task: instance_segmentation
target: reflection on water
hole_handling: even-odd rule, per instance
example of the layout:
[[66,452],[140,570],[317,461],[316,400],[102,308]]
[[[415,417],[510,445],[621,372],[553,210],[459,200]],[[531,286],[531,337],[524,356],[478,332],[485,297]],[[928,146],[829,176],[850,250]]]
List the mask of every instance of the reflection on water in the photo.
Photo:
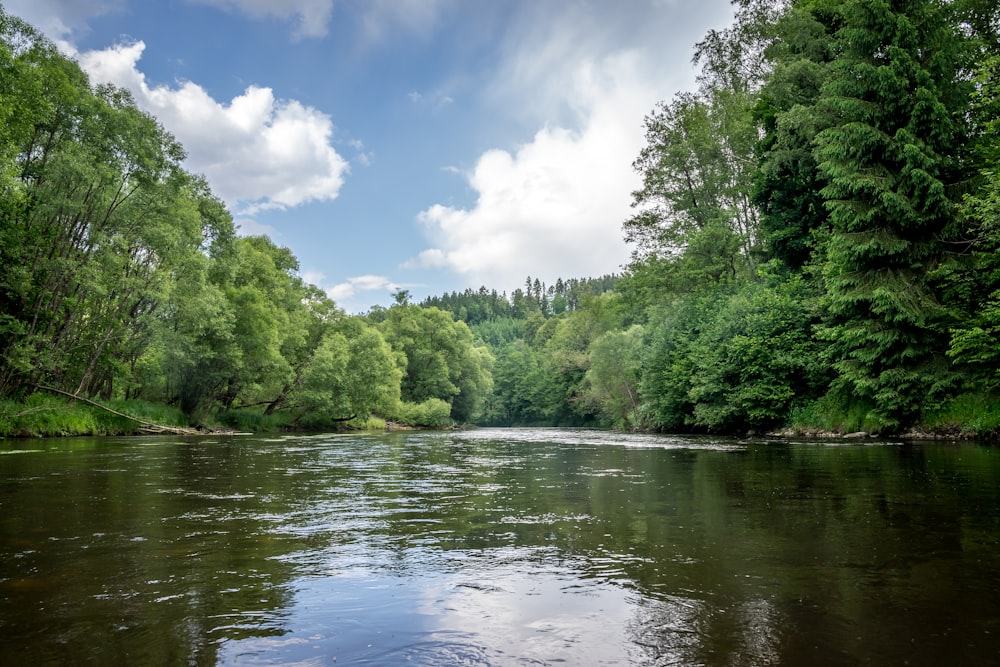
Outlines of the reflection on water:
[[0,664],[315,665],[716,665],[994,664],[1000,660],[1000,460],[996,449],[962,445],[762,443],[545,429],[483,430],[464,432],[192,440],[149,438],[0,443]]

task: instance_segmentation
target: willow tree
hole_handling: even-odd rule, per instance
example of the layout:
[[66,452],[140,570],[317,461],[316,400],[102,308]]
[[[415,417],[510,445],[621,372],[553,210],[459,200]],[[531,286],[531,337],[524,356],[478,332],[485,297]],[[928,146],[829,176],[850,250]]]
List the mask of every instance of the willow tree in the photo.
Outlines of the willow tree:
[[947,257],[941,239],[955,219],[956,207],[947,185],[961,178],[961,166],[957,157],[964,140],[962,119],[968,105],[970,91],[961,71],[964,38],[951,18],[949,4],[939,0],[913,0],[904,3],[881,0],[847,0],[838,9],[842,23],[831,44],[834,55],[816,104],[830,119],[830,126],[817,135],[814,156],[827,185],[821,191],[830,217],[831,233],[826,249],[824,272],[830,321],[825,329],[842,389],[871,404],[874,420],[895,427],[915,419],[946,388],[949,378],[942,352],[947,346],[947,312],[938,298],[935,279]]

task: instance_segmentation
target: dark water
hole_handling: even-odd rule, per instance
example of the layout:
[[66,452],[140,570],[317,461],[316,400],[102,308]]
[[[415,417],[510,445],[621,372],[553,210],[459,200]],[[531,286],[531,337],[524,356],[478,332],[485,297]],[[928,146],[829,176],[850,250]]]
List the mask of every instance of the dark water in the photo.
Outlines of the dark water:
[[973,665],[1000,664],[1000,450],[970,445],[754,443],[553,430],[486,430],[458,433],[314,436],[185,440],[156,438],[0,442],[0,665]]

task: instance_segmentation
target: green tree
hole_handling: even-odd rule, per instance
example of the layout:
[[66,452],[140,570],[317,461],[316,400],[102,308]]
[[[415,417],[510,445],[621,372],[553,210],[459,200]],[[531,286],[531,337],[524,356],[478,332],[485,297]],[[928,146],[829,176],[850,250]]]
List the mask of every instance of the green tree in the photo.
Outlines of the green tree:
[[586,400],[596,405],[603,416],[616,426],[637,429],[645,426],[643,418],[639,387],[644,341],[644,331],[642,325],[634,325],[625,331],[617,330],[606,332],[593,341],[588,350],[589,363],[586,375]]
[[389,345],[377,330],[354,316],[338,322],[333,331],[328,332],[311,356],[310,362],[304,369],[290,400],[303,416],[318,421],[328,420],[366,419],[372,414],[395,415],[400,398],[400,384],[402,372]]
[[972,151],[980,168],[977,187],[962,203],[963,236],[970,249],[968,260],[955,278],[955,287],[964,317],[952,328],[948,353],[967,377],[971,386],[979,390],[995,391],[1000,389],[1000,55],[988,57],[982,64],[977,79],[977,89],[973,99],[973,119],[978,129]]
[[768,257],[778,261],[784,268],[797,272],[813,261],[815,252],[822,247],[829,229],[828,214],[820,191],[827,181],[820,173],[813,155],[814,142],[818,133],[828,127],[832,120],[815,104],[826,78],[828,66],[833,57],[833,34],[841,21],[833,3],[819,0],[796,3],[776,21],[774,29],[779,38],[765,50],[772,66],[760,93],[754,112],[763,129],[763,137],[757,146],[760,161],[752,197],[762,213],[760,225]]
[[521,425],[552,424],[557,407],[552,400],[554,393],[553,377],[545,370],[543,353],[531,346],[522,339],[517,339],[502,346],[495,350],[495,362],[493,372],[493,394],[488,398],[484,419],[487,424],[508,426]]
[[93,90],[79,67],[22,23],[0,14],[0,65],[11,78],[0,85],[0,115],[14,120],[0,132],[0,156],[4,160],[0,206],[0,258],[5,269],[0,280],[0,330],[4,334],[0,354],[0,395],[31,393],[37,385],[49,384],[73,393],[109,397],[151,341],[152,323],[168,292],[177,266],[202,247],[204,229],[196,207],[198,184],[180,166],[184,151],[153,119],[137,109],[127,93],[106,86]]
[[680,94],[669,104],[661,104],[646,120],[646,144],[633,166],[643,177],[643,187],[633,193],[633,206],[640,211],[624,223],[626,241],[635,244],[634,259],[641,260],[647,257],[680,257],[690,248],[696,248],[692,255],[716,244],[720,237],[726,237],[725,246],[729,255],[726,259],[711,258],[713,269],[707,273],[716,280],[733,277],[736,270],[752,268],[757,222],[756,212],[748,197],[752,175],[752,154],[755,132],[749,110],[749,97],[731,91],[711,90],[708,95]]
[[962,73],[964,38],[949,17],[949,6],[934,0],[914,1],[899,7],[883,0],[851,0],[840,5],[841,24],[831,45],[836,54],[816,104],[833,119],[831,125],[816,136],[815,160],[828,183],[822,191],[833,228],[826,249],[825,277],[830,321],[825,330],[842,389],[871,402],[874,416],[889,427],[912,422],[927,405],[940,398],[949,381],[942,353],[946,346],[947,313],[938,299],[934,279],[946,255],[941,240],[955,219],[955,202],[948,196],[948,185],[963,179],[956,148],[964,143],[963,118],[967,111],[970,88]]
[[812,328],[816,319],[810,311],[809,287],[802,280],[794,279],[772,286],[749,284],[730,296],[709,317],[692,343],[688,362],[692,371],[688,397],[692,406],[689,424],[698,429],[726,432],[766,429],[787,422],[794,407],[801,406],[819,398],[825,391],[830,380],[830,370],[821,357],[822,346],[812,338]]
[[402,354],[405,371],[401,388],[402,400],[411,403],[422,403],[431,398],[444,400],[451,406],[453,418],[459,421],[473,421],[478,417],[491,390],[491,369],[493,357],[483,345],[477,345],[469,328],[464,322],[456,322],[443,310],[403,304],[397,304],[388,309],[386,318],[378,327],[394,350]]

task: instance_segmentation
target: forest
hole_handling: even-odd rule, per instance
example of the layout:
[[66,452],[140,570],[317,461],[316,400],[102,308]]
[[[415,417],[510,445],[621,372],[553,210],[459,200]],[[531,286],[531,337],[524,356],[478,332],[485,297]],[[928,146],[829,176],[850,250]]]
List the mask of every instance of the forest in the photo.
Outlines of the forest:
[[632,165],[640,178],[630,219],[616,221],[633,253],[621,274],[544,282],[530,277],[510,295],[485,287],[428,298],[417,305],[401,290],[392,306],[350,316],[301,276],[295,256],[266,237],[238,236],[230,213],[201,177],[184,170],[184,148],[120,88],[92,86],[78,64],[20,19],[0,14],[0,436],[135,432],[139,423],[94,407],[96,403],[156,424],[246,430],[525,425],[580,425],[667,432],[762,433],[775,431],[996,436],[1000,422],[1000,6],[993,0],[736,0],[734,22],[694,45],[699,87],[660,103],[644,117],[646,144]]

